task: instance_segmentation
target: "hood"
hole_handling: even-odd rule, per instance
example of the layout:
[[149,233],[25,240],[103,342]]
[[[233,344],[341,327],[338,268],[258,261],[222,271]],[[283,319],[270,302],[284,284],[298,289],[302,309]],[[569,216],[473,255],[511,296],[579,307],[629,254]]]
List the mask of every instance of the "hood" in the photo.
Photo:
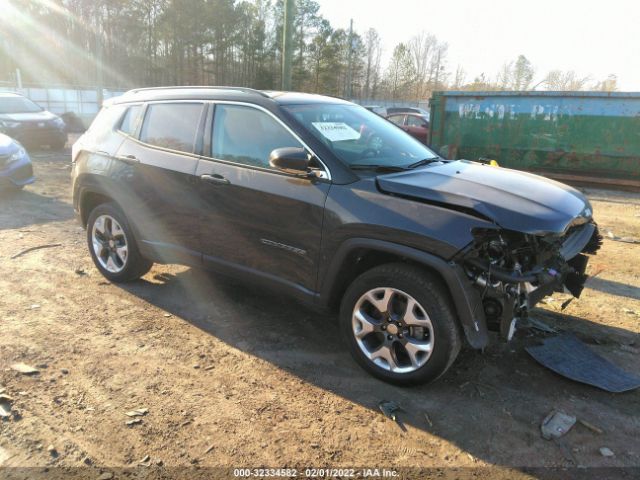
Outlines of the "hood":
[[58,116],[48,111],[44,110],[44,111],[35,112],[15,113],[0,114],[0,120],[5,120],[9,121],[22,122],[43,121],[52,120]]
[[377,177],[378,188],[384,192],[419,199],[447,206],[460,207],[473,210],[479,214],[490,219],[503,228],[530,234],[562,233],[574,223],[582,223],[591,218],[591,206],[585,197],[577,190],[561,183],[535,175],[505,168],[495,167],[464,160],[460,160],[409,171]]
[[15,140],[8,136],[0,133],[0,156],[3,156],[11,154],[18,150],[20,148],[18,143]]

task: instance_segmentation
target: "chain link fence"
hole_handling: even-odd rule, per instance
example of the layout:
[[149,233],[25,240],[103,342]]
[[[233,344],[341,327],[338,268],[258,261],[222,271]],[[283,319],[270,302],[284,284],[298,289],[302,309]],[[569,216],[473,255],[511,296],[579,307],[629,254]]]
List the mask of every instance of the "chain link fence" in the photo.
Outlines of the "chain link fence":
[[[89,124],[96,115],[100,107],[98,100],[98,92],[95,87],[75,87],[53,86],[49,87],[35,86],[23,86],[21,89],[8,82],[0,82],[0,91],[9,91],[18,93],[27,97],[43,108],[56,114],[61,115],[67,113],[72,113],[79,117],[85,126]],[[103,89],[103,100],[123,94],[124,90]]]

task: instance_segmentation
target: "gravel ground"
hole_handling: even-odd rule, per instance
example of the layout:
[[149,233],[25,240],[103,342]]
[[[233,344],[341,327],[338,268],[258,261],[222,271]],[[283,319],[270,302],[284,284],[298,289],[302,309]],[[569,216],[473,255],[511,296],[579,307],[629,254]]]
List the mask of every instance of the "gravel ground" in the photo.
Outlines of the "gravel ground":
[[[545,477],[547,467],[640,467],[640,391],[612,394],[562,378],[536,364],[523,349],[543,338],[539,332],[521,331],[511,344],[497,343],[482,352],[464,350],[448,374],[433,385],[408,389],[389,386],[368,376],[354,364],[341,341],[335,318],[309,311],[289,300],[206,273],[175,265],[155,266],[141,281],[124,286],[107,283],[91,264],[83,231],[74,218],[70,195],[70,155],[42,152],[33,155],[38,182],[21,192],[0,194],[0,374],[0,389],[12,399],[10,416],[0,422],[0,477],[31,478],[42,472],[97,478],[125,477],[147,471],[165,471],[181,478],[204,471],[210,477],[231,475],[235,467],[297,468],[301,477],[305,467],[352,467],[363,477],[362,468],[429,468],[442,477],[505,478]],[[536,317],[559,329],[573,331],[598,352],[629,371],[640,372],[640,245],[606,239],[602,251],[590,262],[590,273],[599,275],[588,282],[582,298],[561,311],[562,295],[533,312]],[[616,237],[640,237],[640,194],[588,190],[600,226]],[[600,434],[578,423],[560,442],[541,439],[541,420],[555,407],[602,429]],[[402,405],[406,433],[379,412],[378,401],[393,400]],[[9,368],[18,361],[37,368],[39,373],[26,376]],[[58,242],[59,246],[11,257],[29,247]],[[403,470],[407,478],[419,478],[415,470]],[[615,455],[602,456],[600,448],[608,447]],[[127,417],[126,413],[141,408],[140,416]]]

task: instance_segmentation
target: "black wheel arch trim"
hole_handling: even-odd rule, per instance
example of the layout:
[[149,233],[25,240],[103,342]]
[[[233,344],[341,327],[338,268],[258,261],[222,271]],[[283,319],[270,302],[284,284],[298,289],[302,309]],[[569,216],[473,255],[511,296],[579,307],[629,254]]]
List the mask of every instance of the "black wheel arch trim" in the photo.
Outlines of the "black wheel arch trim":
[[117,194],[100,184],[86,182],[86,184],[78,185],[76,191],[73,196],[73,204],[76,216],[84,228],[88,227],[83,219],[84,213],[86,214],[87,221],[91,212],[83,212],[82,209],[82,205],[85,195],[90,194],[94,194],[102,196],[109,199],[110,203],[113,203],[118,206],[124,215],[133,233],[134,239],[139,248],[142,239],[136,225],[131,222],[119,202],[116,200]]
[[335,283],[339,276],[345,260],[350,253],[357,249],[363,249],[393,254],[408,259],[435,271],[442,277],[452,298],[457,315],[467,340],[472,347],[478,349],[486,347],[490,341],[480,294],[469,282],[461,266],[454,262],[449,262],[435,255],[407,246],[386,241],[363,238],[352,238],[343,242],[337,250],[327,270],[321,285],[318,300],[322,307],[328,307]]

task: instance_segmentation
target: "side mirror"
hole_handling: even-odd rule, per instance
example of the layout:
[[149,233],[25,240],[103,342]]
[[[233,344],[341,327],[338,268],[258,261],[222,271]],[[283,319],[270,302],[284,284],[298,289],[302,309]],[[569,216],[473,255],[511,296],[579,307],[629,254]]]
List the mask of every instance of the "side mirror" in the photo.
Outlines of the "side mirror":
[[277,148],[270,153],[269,163],[272,167],[287,173],[297,175],[305,175],[309,174],[309,167],[310,161],[308,153],[303,148],[291,147]]

